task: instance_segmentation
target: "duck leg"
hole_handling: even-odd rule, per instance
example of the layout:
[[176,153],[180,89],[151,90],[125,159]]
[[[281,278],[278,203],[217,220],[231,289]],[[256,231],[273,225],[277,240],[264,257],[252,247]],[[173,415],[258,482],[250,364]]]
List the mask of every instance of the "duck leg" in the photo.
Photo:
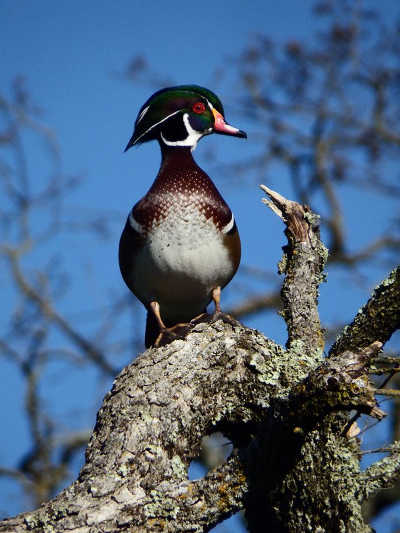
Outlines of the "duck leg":
[[223,321],[232,325],[237,325],[240,323],[230,315],[222,312],[220,304],[221,294],[221,288],[222,287],[218,286],[213,289],[212,294],[212,299],[214,303],[215,307],[214,313],[212,315],[211,321],[214,322],[218,320],[218,319],[222,319]]
[[213,313],[211,316],[207,314],[206,310],[202,313],[191,320],[191,325],[202,321],[203,320],[209,322],[213,322],[219,319],[224,317],[223,316],[227,317],[230,315],[225,315],[221,310],[220,304],[221,292],[221,288],[218,286],[212,290],[212,299],[214,303],[215,308]]
[[214,303],[215,307],[215,309],[213,314],[213,318],[218,315],[222,313],[220,305],[221,292],[221,288],[219,286],[215,288],[214,288],[212,292],[212,299]]
[[158,336],[154,329],[154,320],[148,319],[148,329],[154,331],[146,331],[146,347],[152,346],[158,347],[169,343],[178,338],[181,338],[185,336],[188,330],[188,323],[179,323],[171,327],[167,327],[161,317],[159,304],[156,300],[149,303],[149,313],[151,312],[155,320],[158,327]]

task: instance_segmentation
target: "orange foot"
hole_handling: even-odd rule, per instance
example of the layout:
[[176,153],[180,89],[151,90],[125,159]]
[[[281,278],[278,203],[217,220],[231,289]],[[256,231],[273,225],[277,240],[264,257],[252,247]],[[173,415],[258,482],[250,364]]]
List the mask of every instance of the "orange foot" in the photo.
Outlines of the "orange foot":
[[214,303],[215,307],[214,313],[211,316],[211,322],[214,322],[220,319],[227,323],[231,324],[233,326],[240,324],[235,318],[228,314],[222,312],[220,305],[221,291],[221,287],[215,287],[212,292],[212,299]]
[[184,338],[188,332],[190,328],[190,324],[186,323],[180,323],[175,325],[171,327],[166,327],[161,317],[160,313],[160,309],[159,305],[157,301],[152,301],[150,304],[150,308],[154,315],[159,326],[160,332],[153,345],[156,347],[163,346],[175,340],[180,338]]

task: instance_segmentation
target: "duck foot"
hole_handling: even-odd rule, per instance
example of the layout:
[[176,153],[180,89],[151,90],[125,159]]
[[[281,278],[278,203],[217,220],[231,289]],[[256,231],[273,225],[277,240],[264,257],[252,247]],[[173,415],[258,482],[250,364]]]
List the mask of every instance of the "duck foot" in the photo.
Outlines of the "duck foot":
[[190,324],[192,327],[203,322],[209,322],[210,316],[207,312],[203,312],[192,319],[190,320]]
[[241,325],[238,321],[230,315],[222,312],[221,310],[212,314],[204,313],[194,318],[188,323],[180,323],[168,328],[160,328],[160,332],[156,340],[153,345],[155,347],[161,347],[179,339],[185,339],[195,326],[201,323],[207,323],[211,324],[219,320],[220,320],[233,326]]
[[220,319],[229,324],[233,326],[236,326],[240,324],[237,320],[230,315],[222,312],[220,307],[221,289],[220,287],[216,287],[212,292],[212,298],[216,307],[212,316],[211,322],[215,322]]
[[160,332],[152,346],[156,347],[164,346],[175,340],[180,339],[184,339],[191,330],[198,324],[203,322],[208,323],[213,323],[220,320],[233,326],[241,325],[238,321],[230,315],[221,311],[220,303],[221,289],[219,286],[212,290],[212,299],[215,305],[215,309],[212,316],[205,312],[195,317],[188,323],[179,323],[171,327],[166,327],[160,315],[160,307],[157,301],[150,302],[150,308],[157,322]]
[[240,322],[230,315],[221,311],[216,310],[211,316],[210,324],[211,323],[213,323],[219,320],[220,320],[233,326],[237,326],[240,325]]
[[191,323],[180,323],[168,328],[166,327],[160,329],[160,332],[158,336],[153,345],[155,347],[159,347],[164,346],[178,339],[184,339],[189,332],[191,328]]
[[190,326],[193,327],[200,323],[209,323],[207,324],[213,323],[220,319],[226,323],[232,324],[230,325],[235,326],[241,324],[235,318],[230,315],[219,310],[220,311],[215,311],[211,314],[203,313],[199,315],[190,321]]
[[209,314],[205,312],[197,316],[190,321],[190,325],[193,326],[202,322],[209,323],[213,323],[220,319],[225,322],[233,326],[237,326],[240,325],[240,322],[230,315],[226,313],[222,312],[220,305],[221,291],[221,287],[216,287],[212,292],[212,299],[214,303],[215,307],[213,314]]
[[182,338],[187,334],[189,324],[185,323],[180,323],[175,325],[171,327],[167,327],[163,321],[160,314],[160,307],[158,301],[152,301],[149,305],[149,309],[152,313],[157,323],[159,329],[159,333],[154,342],[149,343],[148,346],[151,345],[155,347],[163,346],[177,339]]

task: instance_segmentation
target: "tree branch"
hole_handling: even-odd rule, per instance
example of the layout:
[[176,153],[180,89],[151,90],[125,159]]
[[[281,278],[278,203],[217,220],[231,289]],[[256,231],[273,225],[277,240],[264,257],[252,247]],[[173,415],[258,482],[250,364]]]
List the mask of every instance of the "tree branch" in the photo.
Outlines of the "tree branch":
[[364,494],[366,499],[381,489],[393,486],[394,482],[399,479],[400,475],[399,461],[400,457],[400,442],[396,441],[386,448],[392,453],[387,457],[383,458],[372,465],[366,470],[362,477]]
[[[84,533],[124,531],[198,532],[207,530],[239,509],[245,508],[250,532],[264,531],[266,522],[274,532],[305,532],[304,523],[312,531],[369,531],[361,514],[360,479],[365,479],[359,469],[357,445],[342,434],[348,418],[337,412],[357,408],[378,418],[384,415],[377,407],[367,380],[368,362],[382,344],[375,343],[365,349],[336,355],[324,363],[321,357],[322,339],[317,310],[318,286],[327,252],[319,242],[314,216],[304,208],[268,190],[274,210],[285,219],[289,244],[285,249],[284,314],[288,324],[289,340],[286,350],[257,332],[241,326],[221,322],[196,324],[186,338],[156,349],[149,349],[121,372],[103,401],[86,454],[86,461],[77,480],[54,499],[37,510],[0,523],[0,532],[14,532],[57,530]],[[202,437],[218,430],[233,441],[234,451],[228,460],[201,480],[189,481],[187,475],[191,461],[199,456]]]
[[[24,247],[18,249],[14,249],[3,245],[2,251],[8,259],[15,283],[26,297],[37,305],[43,315],[56,324],[62,332],[66,334],[87,356],[93,362],[105,373],[111,375],[115,375],[117,369],[110,365],[101,351],[91,342],[72,327],[70,323],[53,308],[49,300],[45,299],[28,281],[25,277],[20,267],[19,258],[20,254],[24,251]],[[30,243],[25,243],[28,248]]]
[[390,273],[390,275],[377,286],[367,304],[361,308],[350,325],[345,327],[343,331],[330,350],[330,354],[337,354],[347,350],[352,350],[365,347],[377,340],[383,344],[389,340],[394,331],[400,327],[400,267],[398,267]]
[[308,353],[314,353],[318,346],[321,355],[324,347],[324,338],[320,324],[318,310],[318,287],[323,279],[323,270],[328,254],[326,249],[319,239],[319,217],[313,214],[307,207],[288,200],[262,184],[261,189],[268,195],[269,199],[262,200],[285,222],[287,228],[285,232],[288,238],[288,246],[284,248],[285,254],[279,266],[280,272],[286,274],[281,293],[283,302],[283,308],[282,315],[286,322],[288,330],[287,348],[298,347],[298,343],[302,344],[304,350]]
[[275,309],[280,307],[281,303],[281,299],[278,291],[273,291],[263,294],[259,294],[247,298],[241,303],[237,304],[226,310],[227,314],[232,315],[238,319],[255,314],[267,309]]

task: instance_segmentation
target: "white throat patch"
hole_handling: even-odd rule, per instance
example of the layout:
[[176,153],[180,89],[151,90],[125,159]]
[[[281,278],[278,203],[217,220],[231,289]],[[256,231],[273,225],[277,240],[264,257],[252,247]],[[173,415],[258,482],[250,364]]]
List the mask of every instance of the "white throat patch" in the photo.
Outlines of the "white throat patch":
[[191,152],[196,148],[197,144],[200,139],[204,134],[204,132],[199,132],[191,127],[189,120],[189,116],[187,112],[183,116],[183,121],[188,135],[185,139],[177,141],[170,141],[165,138],[161,131],[160,134],[161,138],[164,143],[169,146],[182,146],[191,147]]

